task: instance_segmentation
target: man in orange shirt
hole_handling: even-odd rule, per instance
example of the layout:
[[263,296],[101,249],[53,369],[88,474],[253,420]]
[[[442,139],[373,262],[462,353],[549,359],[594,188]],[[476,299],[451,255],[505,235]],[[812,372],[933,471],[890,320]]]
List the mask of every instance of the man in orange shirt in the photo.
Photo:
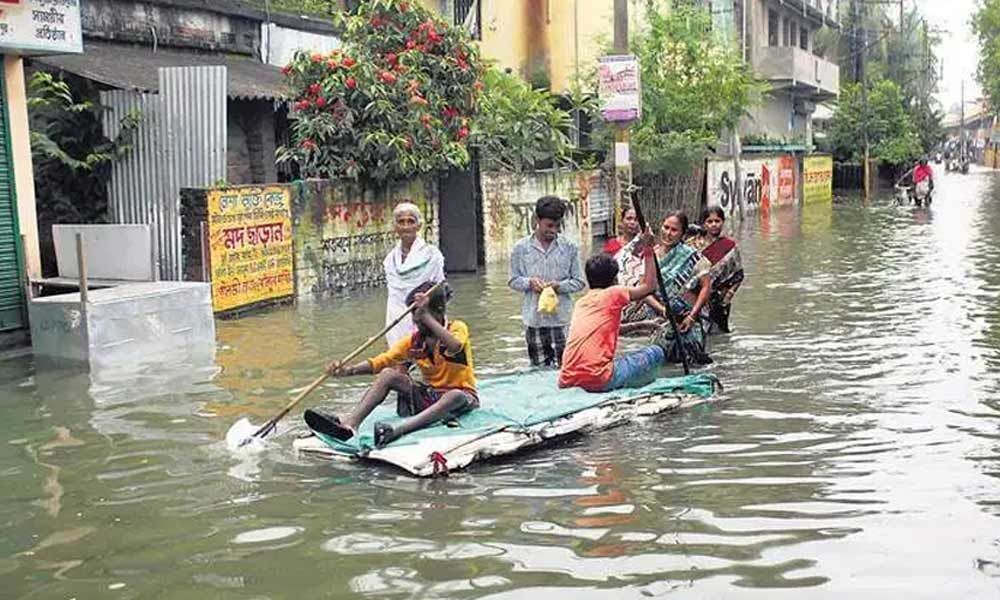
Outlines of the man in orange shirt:
[[575,304],[558,384],[562,387],[579,387],[592,392],[601,392],[648,383],[665,359],[664,349],[659,346],[650,346],[616,359],[615,355],[618,343],[622,309],[631,302],[641,300],[655,291],[657,283],[653,250],[654,237],[647,228],[635,250],[644,256],[644,276],[640,285],[632,287],[615,285],[618,272],[618,263],[606,254],[595,255],[586,262],[585,272],[590,290]]
[[[345,442],[355,436],[359,426],[370,413],[385,400],[390,391],[398,392],[397,414],[407,419],[394,425],[384,422],[375,423],[374,438],[376,447],[381,447],[408,433],[475,408],[479,406],[468,327],[463,321],[446,321],[445,308],[451,292],[444,286],[430,295],[425,294],[434,284],[426,281],[409,293],[405,302],[417,305],[412,316],[418,331],[392,345],[389,350],[369,360],[350,366],[343,365],[336,361],[327,366],[331,375],[339,377],[378,373],[376,379],[353,410],[344,418],[309,408],[305,413],[305,420],[311,429]],[[425,384],[417,383],[406,374],[392,367],[408,361],[415,362],[421,370]]]

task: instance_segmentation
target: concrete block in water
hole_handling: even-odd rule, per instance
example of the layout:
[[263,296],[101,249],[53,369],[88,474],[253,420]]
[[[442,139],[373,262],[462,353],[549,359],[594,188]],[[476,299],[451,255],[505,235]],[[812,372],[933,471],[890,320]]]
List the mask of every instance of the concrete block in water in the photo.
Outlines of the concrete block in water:
[[137,283],[90,291],[85,323],[78,292],[33,299],[29,306],[29,313],[33,348],[36,355],[96,365],[109,365],[146,359],[160,355],[185,353],[214,354],[215,334],[210,285],[206,283],[162,281]]

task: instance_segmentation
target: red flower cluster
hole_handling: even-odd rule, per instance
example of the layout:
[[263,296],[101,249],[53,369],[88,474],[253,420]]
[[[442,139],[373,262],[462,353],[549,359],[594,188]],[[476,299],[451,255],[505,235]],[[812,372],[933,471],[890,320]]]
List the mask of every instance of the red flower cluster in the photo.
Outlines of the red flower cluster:
[[[427,9],[411,0],[385,0],[381,2],[363,3],[356,14],[343,17],[344,47],[328,54],[300,53],[283,71],[295,94],[293,137],[295,143],[285,154],[299,163],[307,177],[335,177],[363,175],[375,179],[399,178],[461,165],[469,156],[465,147],[471,135],[469,121],[475,115],[477,98],[482,89],[478,51],[464,32],[434,17]],[[311,152],[318,148],[330,148],[331,152]]]

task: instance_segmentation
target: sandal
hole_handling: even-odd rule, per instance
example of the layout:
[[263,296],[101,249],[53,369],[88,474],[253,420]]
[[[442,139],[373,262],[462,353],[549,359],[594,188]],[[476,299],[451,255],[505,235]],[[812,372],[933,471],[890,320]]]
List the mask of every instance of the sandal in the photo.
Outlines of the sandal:
[[374,424],[374,443],[376,448],[381,448],[395,440],[399,437],[391,424],[384,422],[378,422]]
[[328,436],[343,442],[349,440],[357,434],[355,430],[343,424],[337,416],[332,414],[326,414],[314,409],[307,409],[304,414],[304,419],[309,428],[314,431]]

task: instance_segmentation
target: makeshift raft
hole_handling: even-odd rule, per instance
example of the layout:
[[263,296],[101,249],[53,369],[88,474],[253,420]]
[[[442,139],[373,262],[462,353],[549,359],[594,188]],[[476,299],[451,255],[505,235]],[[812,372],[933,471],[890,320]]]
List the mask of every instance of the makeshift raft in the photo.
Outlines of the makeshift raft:
[[659,379],[643,387],[603,393],[589,393],[579,388],[559,389],[556,384],[557,372],[539,371],[497,378],[481,382],[479,388],[481,407],[462,416],[450,425],[443,423],[409,434],[379,449],[374,448],[373,427],[375,422],[398,420],[392,400],[380,407],[362,424],[358,435],[345,443],[320,433],[295,441],[297,451],[333,458],[365,459],[394,465],[416,476],[427,477],[466,467],[472,463],[508,454],[571,434],[620,425],[636,418],[690,407],[714,401],[721,386],[714,375],[704,374]]

